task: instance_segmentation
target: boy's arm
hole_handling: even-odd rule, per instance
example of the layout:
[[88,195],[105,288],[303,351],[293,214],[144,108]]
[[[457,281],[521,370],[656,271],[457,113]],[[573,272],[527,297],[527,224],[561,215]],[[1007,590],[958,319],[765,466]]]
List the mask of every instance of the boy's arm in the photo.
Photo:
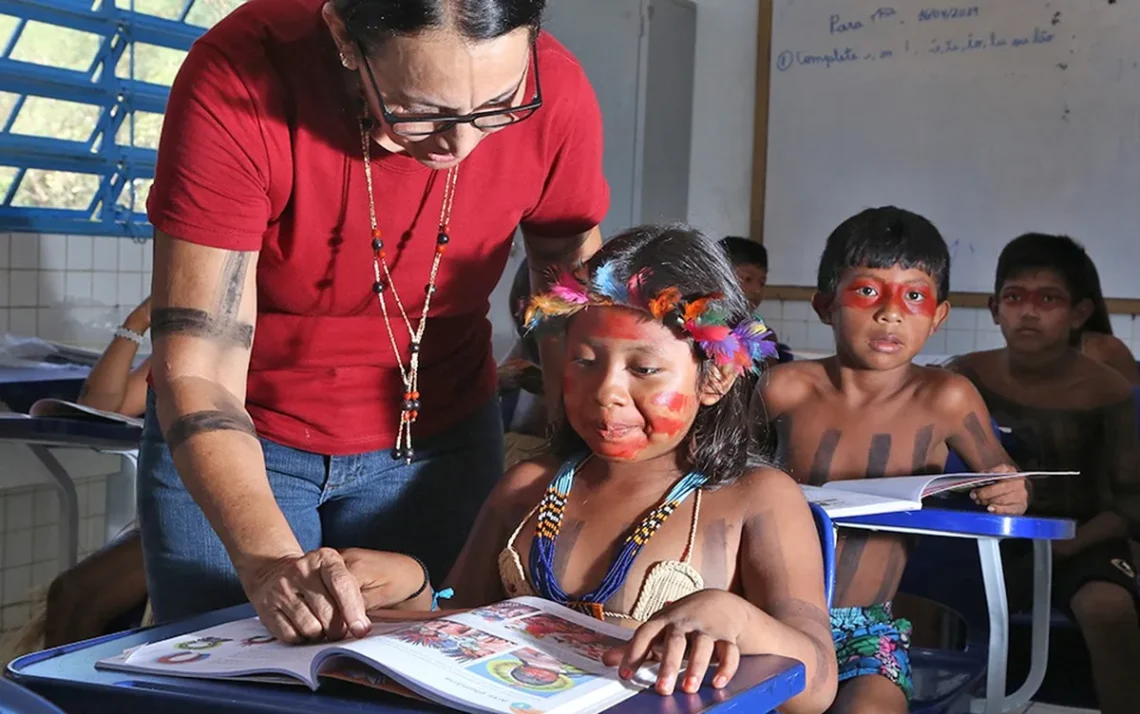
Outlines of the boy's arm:
[[1140,449],[1138,445],[1135,400],[1130,397],[1105,409],[1105,418],[1101,433],[1101,443],[1092,448],[1099,450],[1101,466],[1097,475],[1098,491],[1101,513],[1077,527],[1075,538],[1069,541],[1055,543],[1054,549],[1061,557],[1077,553],[1096,543],[1123,538],[1140,538]]
[[[1018,468],[1006,452],[993,426],[989,411],[976,387],[965,377],[956,374],[949,376],[939,391],[936,400],[947,428],[947,446],[958,454],[968,467],[978,473],[1014,473]],[[970,496],[992,513],[1018,515],[1025,513],[1030,497],[1028,481],[1023,478],[1004,480],[973,491]]]

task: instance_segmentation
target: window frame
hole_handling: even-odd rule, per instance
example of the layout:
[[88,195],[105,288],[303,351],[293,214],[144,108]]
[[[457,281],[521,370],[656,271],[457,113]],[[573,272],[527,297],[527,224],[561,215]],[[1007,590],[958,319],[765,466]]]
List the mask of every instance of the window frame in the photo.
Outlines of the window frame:
[[[0,166],[16,168],[15,178],[0,204],[0,231],[99,235],[144,238],[153,234],[142,205],[128,206],[118,205],[124,190],[131,190],[136,180],[154,179],[157,150],[116,143],[120,129],[135,111],[164,114],[170,87],[134,79],[133,63],[129,77],[116,77],[116,68],[135,42],[187,52],[207,28],[184,22],[196,0],[184,0],[178,20],[171,20],[117,7],[114,0],[100,0],[97,10],[79,0],[0,0],[0,12],[18,19],[15,29],[0,53],[0,91],[20,95],[0,132]],[[86,72],[12,59],[11,54],[29,20],[100,36],[100,47]],[[85,142],[10,133],[11,129],[27,97],[39,97],[96,106],[102,109],[91,136]],[[86,209],[12,206],[19,185],[28,169],[79,173],[99,176],[99,186]]]

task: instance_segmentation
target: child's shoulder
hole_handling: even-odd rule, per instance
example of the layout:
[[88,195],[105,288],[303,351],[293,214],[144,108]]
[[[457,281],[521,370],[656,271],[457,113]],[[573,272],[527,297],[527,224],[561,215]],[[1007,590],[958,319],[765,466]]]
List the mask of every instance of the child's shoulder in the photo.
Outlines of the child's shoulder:
[[802,489],[792,477],[781,469],[771,466],[762,466],[751,469],[739,478],[718,489],[728,499],[743,506],[745,511],[768,510],[805,503]]
[[521,502],[537,504],[546,488],[553,479],[562,463],[560,459],[551,454],[544,454],[534,458],[518,462],[507,470],[498,482],[488,499],[492,506],[500,510],[513,511],[515,506]]
[[948,407],[953,410],[967,402],[971,403],[980,398],[977,388],[968,377],[954,370],[943,367],[914,366],[914,373],[917,384],[916,395],[925,402]]
[[795,408],[801,402],[817,394],[822,389],[831,385],[825,360],[798,360],[776,365],[760,381],[758,389],[770,414],[775,416]]
[[1133,385],[1114,368],[1098,360],[1083,354],[1078,354],[1073,366],[1075,389],[1084,392],[1093,406],[1104,406],[1116,404],[1122,401],[1133,399]]
[[980,351],[957,355],[945,365],[946,369],[955,372],[968,376],[972,374],[980,376],[997,368],[1001,363],[1002,357],[1006,350],[1002,348],[992,350]]

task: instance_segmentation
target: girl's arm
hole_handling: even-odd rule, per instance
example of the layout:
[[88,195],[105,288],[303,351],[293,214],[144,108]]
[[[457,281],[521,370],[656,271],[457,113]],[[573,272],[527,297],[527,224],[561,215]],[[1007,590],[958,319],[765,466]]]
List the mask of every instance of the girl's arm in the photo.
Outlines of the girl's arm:
[[825,595],[821,550],[815,524],[800,489],[789,476],[773,469],[761,469],[748,476],[740,500],[749,504],[741,534],[741,545],[738,570],[743,591],[742,597],[723,590],[706,589],[663,608],[637,630],[630,642],[607,653],[603,661],[620,667],[618,676],[629,680],[656,648],[661,651],[656,690],[670,696],[678,685],[686,693],[696,693],[711,662],[716,670],[711,685],[722,689],[734,675],[742,655],[766,654],[784,656],[804,663],[808,685],[803,693],[785,703],[779,710],[788,714],[821,714],[832,704],[837,688],[837,665]]
[[786,656],[803,662],[806,668],[807,686],[804,693],[786,703],[780,710],[792,714],[824,712],[833,701],[837,686],[837,665],[826,599],[820,538],[809,508],[798,485],[784,473],[769,469],[755,475],[749,499],[751,510],[742,528],[739,566],[747,623],[743,628],[739,642],[741,654],[772,654]]
[[[132,340],[116,336],[97,361],[82,388],[77,401],[83,405],[129,416],[140,416],[145,410],[146,377],[149,372],[149,357],[146,368],[132,371],[132,364],[140,345]],[[150,326],[150,297],[133,310],[124,322],[123,327],[140,335],[145,334]],[[137,412],[133,411],[138,405],[137,392],[139,379],[137,373],[141,371],[142,400]]]

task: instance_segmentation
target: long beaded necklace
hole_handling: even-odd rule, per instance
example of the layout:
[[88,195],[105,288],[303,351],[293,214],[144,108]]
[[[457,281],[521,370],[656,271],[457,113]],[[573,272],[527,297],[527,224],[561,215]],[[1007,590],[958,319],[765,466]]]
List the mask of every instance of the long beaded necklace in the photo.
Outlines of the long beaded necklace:
[[[434,256],[425,290],[424,303],[418,324],[414,329],[395,286],[385,255],[384,245],[378,224],[373,185],[370,144],[372,139],[365,118],[359,120],[371,229],[374,275],[373,290],[377,296],[386,330],[399,368],[404,390],[399,417],[397,437],[393,457],[411,463],[414,456],[412,444],[412,426],[419,416],[420,398],[418,379],[420,349],[423,339],[432,297],[436,291],[436,283],[441,259],[450,241],[449,226],[458,172],[458,165],[447,170]],[[385,295],[390,292],[410,336],[409,359],[406,367],[395,337]]]
[[567,460],[549,485],[539,506],[534,535],[529,556],[530,573],[539,596],[603,620],[603,606],[625,582],[636,558],[644,546],[682,502],[706,483],[708,477],[698,472],[691,472],[677,481],[659,504],[647,514],[641,522],[631,530],[598,586],[576,599],[572,599],[561,587],[555,573],[554,561],[557,543],[567,502],[577,470],[587,458],[581,457]]

